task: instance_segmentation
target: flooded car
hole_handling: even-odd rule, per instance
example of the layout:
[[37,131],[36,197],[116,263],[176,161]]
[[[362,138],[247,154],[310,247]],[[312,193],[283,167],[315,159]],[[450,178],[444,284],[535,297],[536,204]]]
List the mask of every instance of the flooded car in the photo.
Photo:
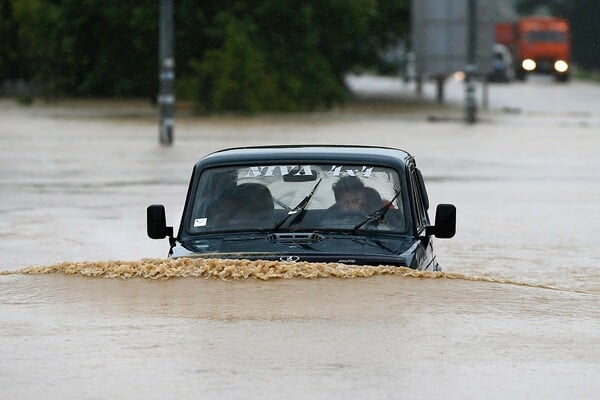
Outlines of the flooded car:
[[493,58],[488,76],[488,82],[511,82],[514,78],[514,68],[511,54],[508,48],[502,44],[496,43],[493,47]]
[[203,157],[194,167],[178,233],[174,236],[173,228],[167,226],[164,205],[150,205],[147,210],[147,229],[149,238],[157,239],[170,238],[169,258],[202,257],[236,259],[321,262],[331,262],[361,265],[397,265],[422,270],[440,270],[433,249],[433,237],[452,238],[455,232],[456,208],[450,204],[437,205],[435,223],[431,226],[428,214],[429,202],[423,178],[412,155],[400,149],[364,146],[314,146],[278,146],[235,148],[218,151]]

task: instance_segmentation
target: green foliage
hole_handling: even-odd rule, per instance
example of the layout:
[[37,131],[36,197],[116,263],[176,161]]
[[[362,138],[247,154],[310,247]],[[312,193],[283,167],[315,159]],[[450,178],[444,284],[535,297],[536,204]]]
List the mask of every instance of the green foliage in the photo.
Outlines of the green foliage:
[[202,62],[192,61],[190,66],[200,75],[198,104],[207,111],[218,110],[249,111],[253,112],[276,109],[278,101],[273,75],[269,73],[263,54],[256,49],[248,37],[243,25],[233,19],[226,24],[224,42],[222,48],[207,50]]
[[22,64],[22,56],[17,35],[18,26],[13,14],[13,8],[10,0],[0,0],[0,82],[4,79],[28,78],[29,74]]
[[294,46],[290,38],[276,37],[271,40],[285,42],[287,46],[278,46],[274,48],[258,47],[256,38],[258,29],[252,22],[233,19],[228,14],[222,13],[216,17],[223,26],[223,44],[216,48],[207,50],[201,60],[191,62],[192,68],[198,73],[199,83],[199,94],[198,103],[205,111],[222,110],[249,111],[283,111],[308,110],[323,106],[329,106],[343,97],[343,86],[333,75],[331,66],[324,56],[314,51],[309,51],[299,44]]
[[158,13],[147,5],[135,6],[128,2],[85,0],[63,0],[59,2],[44,0],[12,0],[15,17],[19,24],[18,35],[28,62],[35,66],[34,77],[47,94],[58,95],[62,94],[77,95],[116,96],[147,95],[150,90],[155,91],[157,86],[156,79],[157,72],[156,39],[158,30],[155,23]]
[[[339,0],[294,2],[296,1],[250,1],[208,2],[201,17],[207,27],[200,36],[207,47],[192,65],[199,76],[199,102],[204,110],[308,110],[330,106],[343,100],[345,91],[343,78],[345,74],[358,65],[370,66],[377,62],[377,54],[380,47],[398,39],[408,28],[408,4],[391,1]],[[237,91],[249,97],[246,103],[233,94]],[[403,16],[398,22],[392,18],[399,15]],[[253,81],[253,85],[244,84]]]
[[[355,67],[370,68],[377,64],[379,51],[407,33],[409,0],[203,0],[176,0],[175,4],[175,55],[177,76],[185,78],[177,84],[177,92],[196,100],[199,109],[206,111],[225,110],[250,111],[309,110],[329,106],[343,100],[345,92],[343,77]],[[125,2],[114,0],[0,0],[3,12],[0,21],[0,32],[15,31],[15,45],[6,50],[0,46],[1,58],[10,53],[23,62],[16,68],[18,77],[34,78],[38,86],[51,95],[108,96],[156,96],[158,81],[158,18],[159,2]]]

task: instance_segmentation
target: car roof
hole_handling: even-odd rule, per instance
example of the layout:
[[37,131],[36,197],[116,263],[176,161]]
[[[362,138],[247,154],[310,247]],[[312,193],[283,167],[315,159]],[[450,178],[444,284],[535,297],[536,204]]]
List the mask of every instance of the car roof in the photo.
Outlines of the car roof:
[[378,164],[394,164],[403,163],[413,158],[408,152],[397,148],[377,146],[351,145],[273,145],[269,146],[260,146],[229,148],[210,153],[197,162],[197,167],[201,164],[226,164],[252,162],[276,162],[292,160],[319,161],[341,161],[346,163],[355,162],[366,162]]

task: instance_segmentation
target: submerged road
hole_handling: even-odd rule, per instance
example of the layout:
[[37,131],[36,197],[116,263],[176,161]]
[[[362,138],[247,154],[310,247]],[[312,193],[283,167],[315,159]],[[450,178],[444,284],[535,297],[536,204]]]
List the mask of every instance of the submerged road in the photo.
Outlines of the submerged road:
[[[145,236],[145,211],[147,204],[165,203],[169,223],[177,227],[193,163],[204,154],[224,147],[284,143],[342,143],[401,147],[414,154],[427,182],[431,204],[454,202],[458,210],[458,231],[454,240],[436,240],[436,251],[445,271],[462,275],[464,279],[439,279],[381,276],[359,279],[222,280],[189,278],[154,281],[139,278],[126,280],[62,275],[0,275],[0,398],[198,398],[310,398],[533,398],[537,399],[596,398],[600,390],[600,240],[600,159],[600,85],[578,82],[561,85],[537,77],[528,82],[490,87],[490,110],[481,114],[481,122],[470,127],[461,122],[461,84],[448,83],[448,108],[398,101],[368,102],[325,113],[243,117],[179,117],[172,149],[159,146],[155,111],[141,103],[69,102],[23,108],[2,99],[0,109],[0,271],[71,261],[89,261],[101,270],[107,260],[132,260],[119,268],[124,277],[143,257],[165,257],[167,241],[152,241]],[[413,92],[399,80],[356,76],[351,83],[361,96],[396,100]],[[542,289],[534,285],[553,286],[560,290]],[[426,86],[425,95],[431,96],[433,86]]]

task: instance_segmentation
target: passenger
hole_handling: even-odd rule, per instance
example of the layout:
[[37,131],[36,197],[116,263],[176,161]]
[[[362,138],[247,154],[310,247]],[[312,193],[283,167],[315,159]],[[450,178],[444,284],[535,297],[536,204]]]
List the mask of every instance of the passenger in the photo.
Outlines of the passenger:
[[366,205],[366,196],[365,187],[361,180],[354,176],[346,176],[341,178],[335,183],[332,186],[336,202],[330,209],[331,211],[341,213],[364,213]]
[[373,188],[365,187],[366,201],[366,208],[369,213],[376,211],[385,206],[389,208],[393,209],[395,208],[391,202],[387,200],[382,198],[378,191]]
[[[354,176],[348,176],[339,179],[332,187],[337,202],[327,210],[322,220],[322,227],[328,227],[347,228],[352,227],[364,220],[364,218],[386,206],[393,212],[396,208],[387,200],[382,198],[376,189],[365,186],[360,179]],[[384,215],[386,217],[371,221],[368,225],[371,229],[396,229],[402,225],[402,221],[396,216],[388,212]]]
[[364,191],[365,191],[366,206],[366,210],[370,213],[376,211],[385,205],[384,201],[378,191],[373,188],[365,187]]
[[367,211],[369,215],[374,213],[384,207],[389,209],[382,218],[372,221],[368,226],[377,228],[378,229],[403,229],[403,222],[401,216],[396,212],[398,211],[390,201],[381,197],[378,191],[370,187],[366,187],[365,190],[366,195]]

